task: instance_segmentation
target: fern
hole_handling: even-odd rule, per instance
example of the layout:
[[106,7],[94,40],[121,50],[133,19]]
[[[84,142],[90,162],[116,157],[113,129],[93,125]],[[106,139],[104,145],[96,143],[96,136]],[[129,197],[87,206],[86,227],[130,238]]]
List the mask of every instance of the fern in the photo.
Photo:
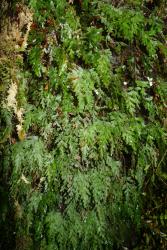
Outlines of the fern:
[[[7,190],[12,209],[12,213],[7,201],[2,209],[3,219],[7,224],[2,227],[5,232],[9,223],[13,222],[17,249],[124,249],[163,248],[166,244],[163,237],[158,231],[164,235],[164,205],[166,174],[166,111],[166,84],[164,64],[166,59],[165,40],[165,6],[162,10],[162,1],[155,3],[151,1],[90,1],[32,0],[27,2],[34,13],[27,46],[22,52],[17,51],[12,64],[7,61],[0,63],[0,91],[2,108],[0,114],[0,149],[1,179],[4,186],[0,191]],[[16,130],[20,124],[22,134]],[[16,6],[19,13],[22,4]],[[151,217],[152,225],[148,223]],[[13,214],[12,218],[6,215]],[[3,236],[3,241],[7,242]]]

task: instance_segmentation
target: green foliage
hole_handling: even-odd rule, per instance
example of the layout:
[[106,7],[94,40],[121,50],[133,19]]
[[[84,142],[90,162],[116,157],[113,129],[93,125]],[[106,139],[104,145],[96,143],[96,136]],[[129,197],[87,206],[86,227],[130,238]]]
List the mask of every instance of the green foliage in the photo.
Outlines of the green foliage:
[[[23,123],[24,138],[19,138],[15,127],[18,123],[17,118],[4,108],[1,113],[0,117],[3,129],[0,133],[1,144],[0,149],[4,156],[2,160],[3,173],[9,186],[9,196],[14,208],[14,218],[16,237],[16,249],[124,249],[150,249],[156,247],[165,249],[165,216],[164,205],[166,182],[166,138],[167,134],[166,117],[166,81],[164,68],[159,65],[161,61],[166,62],[164,22],[166,16],[159,6],[150,10],[145,1],[90,1],[32,0],[28,2],[34,13],[34,22],[32,26],[27,48],[24,52],[25,58],[22,70],[16,77],[19,81],[17,99],[20,107],[24,108]],[[11,128],[7,137],[1,135],[6,128]],[[8,79],[4,71],[3,79]]]

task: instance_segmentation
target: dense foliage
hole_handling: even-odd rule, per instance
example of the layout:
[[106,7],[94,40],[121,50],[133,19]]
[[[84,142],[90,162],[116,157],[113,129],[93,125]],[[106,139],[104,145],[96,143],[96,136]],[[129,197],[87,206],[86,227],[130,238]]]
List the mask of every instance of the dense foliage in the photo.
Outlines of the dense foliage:
[[16,1],[12,7],[16,17],[21,18],[19,14],[24,12],[24,20],[14,28],[20,30],[19,38],[11,39],[9,47],[0,43],[3,48],[0,63],[0,91],[1,101],[0,124],[1,204],[1,249],[11,249],[15,244],[15,249],[38,249],[42,250],[73,249],[166,249],[167,243],[166,223],[167,215],[166,207],[167,175],[166,163],[167,155],[167,118],[166,114],[167,78],[166,62],[167,58],[167,30],[165,26],[167,19],[167,6],[164,0],[159,1],[127,0],[123,1],[73,0],[30,0],[21,4]]

